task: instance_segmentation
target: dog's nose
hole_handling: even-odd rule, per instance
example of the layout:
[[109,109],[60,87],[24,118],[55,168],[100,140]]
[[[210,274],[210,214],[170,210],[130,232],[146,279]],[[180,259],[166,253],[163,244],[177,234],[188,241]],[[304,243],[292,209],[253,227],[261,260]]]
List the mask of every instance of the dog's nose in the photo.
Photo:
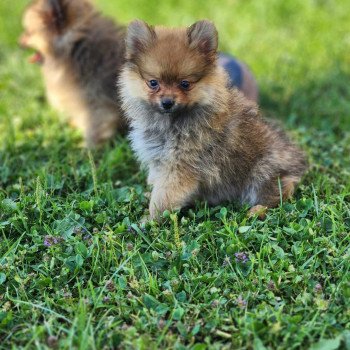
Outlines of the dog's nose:
[[175,102],[172,98],[163,98],[161,101],[162,106],[164,109],[165,110],[169,110],[174,106]]

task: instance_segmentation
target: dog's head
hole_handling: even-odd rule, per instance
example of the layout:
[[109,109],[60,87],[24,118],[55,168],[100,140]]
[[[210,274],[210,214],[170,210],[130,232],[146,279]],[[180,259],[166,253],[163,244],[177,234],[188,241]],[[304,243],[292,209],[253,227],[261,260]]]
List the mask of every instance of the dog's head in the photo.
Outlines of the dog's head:
[[204,20],[197,22],[188,28],[174,28],[152,27],[144,22],[138,20],[129,24],[126,42],[127,58],[127,72],[122,78],[127,80],[122,83],[134,97],[138,97],[149,104],[154,110],[163,114],[172,114],[195,105],[211,103],[214,86],[216,82],[215,72],[217,56],[218,37],[216,28],[210,21]]
[[92,5],[86,0],[34,0],[25,10],[22,21],[24,31],[20,37],[19,44],[25,48],[30,48],[36,51],[36,55],[42,58],[53,52],[54,45],[54,41],[65,34],[74,27],[76,23],[82,21],[85,17],[90,15],[92,11]]

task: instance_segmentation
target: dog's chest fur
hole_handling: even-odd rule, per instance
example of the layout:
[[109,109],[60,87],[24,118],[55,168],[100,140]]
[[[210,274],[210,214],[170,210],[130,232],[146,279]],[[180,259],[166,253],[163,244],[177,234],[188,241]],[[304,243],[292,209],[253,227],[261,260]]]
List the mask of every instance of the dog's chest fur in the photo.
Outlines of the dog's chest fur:
[[165,166],[170,163],[187,162],[188,150],[193,145],[194,135],[193,133],[179,129],[174,128],[170,128],[166,130],[153,126],[146,128],[135,126],[132,130],[130,136],[134,150],[137,154],[140,161],[144,164],[148,164],[148,166]]

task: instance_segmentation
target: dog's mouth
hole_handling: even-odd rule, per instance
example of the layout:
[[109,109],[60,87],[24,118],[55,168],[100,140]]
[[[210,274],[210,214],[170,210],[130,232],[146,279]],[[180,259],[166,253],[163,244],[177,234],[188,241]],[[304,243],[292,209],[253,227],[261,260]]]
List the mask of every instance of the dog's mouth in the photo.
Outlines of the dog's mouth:
[[29,57],[29,62],[33,64],[38,64],[40,65],[44,63],[44,59],[43,55],[39,52],[38,51],[33,54],[33,55]]

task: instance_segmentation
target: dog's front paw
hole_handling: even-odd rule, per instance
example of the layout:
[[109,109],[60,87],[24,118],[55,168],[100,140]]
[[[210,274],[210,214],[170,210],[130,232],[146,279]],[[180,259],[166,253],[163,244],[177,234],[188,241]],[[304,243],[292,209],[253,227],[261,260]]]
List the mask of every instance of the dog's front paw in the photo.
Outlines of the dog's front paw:
[[149,207],[149,220],[159,220],[161,218],[162,214],[164,211],[160,206],[152,202],[151,203]]
[[261,220],[264,220],[266,217],[267,212],[268,208],[268,207],[261,205],[256,205],[249,209],[247,216],[250,218],[256,216]]

